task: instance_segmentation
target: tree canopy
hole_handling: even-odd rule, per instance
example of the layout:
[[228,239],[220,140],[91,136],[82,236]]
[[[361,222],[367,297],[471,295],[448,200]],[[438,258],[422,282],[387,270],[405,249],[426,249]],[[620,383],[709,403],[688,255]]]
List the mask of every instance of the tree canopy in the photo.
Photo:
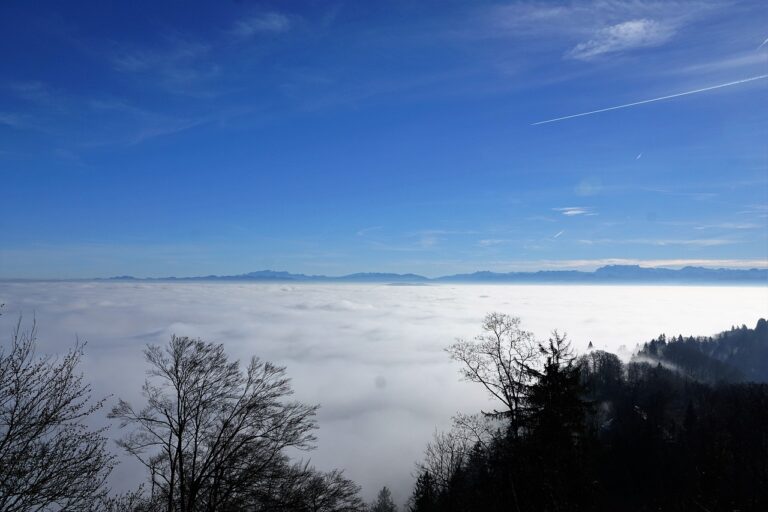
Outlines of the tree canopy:
[[38,510],[92,510],[106,494],[104,483],[114,464],[114,458],[106,450],[103,431],[89,428],[86,419],[101,409],[103,401],[92,399],[91,389],[77,369],[83,354],[84,343],[77,342],[63,357],[37,356],[36,324],[28,330],[23,330],[20,318],[9,344],[0,346],[0,510],[7,512]]
[[[712,359],[742,368],[742,362],[768,348],[768,331],[765,320],[760,320],[755,329],[737,328],[712,338],[690,339],[660,337],[645,345],[636,359],[624,364],[617,356],[596,349],[577,357],[570,349],[566,338],[555,332],[547,342],[539,342],[537,354],[524,365],[527,372],[515,422],[506,414],[500,427],[481,429],[482,437],[466,437],[466,416],[460,416],[450,432],[436,434],[417,467],[416,481],[409,503],[410,512],[476,511],[577,510],[762,510],[768,508],[768,383],[746,382],[744,375],[760,375],[744,371],[736,382],[722,379],[721,367],[711,364]],[[482,384],[504,381],[504,367],[515,358],[492,356],[463,344],[460,360],[469,367],[463,370],[477,377],[467,379]],[[762,360],[748,367],[760,367]],[[486,318],[504,318],[497,314]]]

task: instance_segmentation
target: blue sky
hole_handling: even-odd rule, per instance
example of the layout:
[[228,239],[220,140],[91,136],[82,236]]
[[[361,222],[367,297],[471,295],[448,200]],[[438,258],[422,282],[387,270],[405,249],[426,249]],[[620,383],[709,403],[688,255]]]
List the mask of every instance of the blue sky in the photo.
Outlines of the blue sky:
[[368,271],[418,272],[429,276],[483,269],[502,271],[548,268],[592,268],[613,261],[649,265],[768,266],[768,78],[675,98],[541,125],[535,122],[723,84],[768,74],[768,6],[765,2],[603,0],[579,2],[204,2],[3,2],[0,6],[0,277],[90,277],[129,274],[144,276],[231,274],[266,268],[328,274]]

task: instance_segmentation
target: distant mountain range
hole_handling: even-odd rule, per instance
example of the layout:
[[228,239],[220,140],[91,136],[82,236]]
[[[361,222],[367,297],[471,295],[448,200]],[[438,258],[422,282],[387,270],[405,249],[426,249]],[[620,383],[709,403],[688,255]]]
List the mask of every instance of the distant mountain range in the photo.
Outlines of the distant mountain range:
[[237,275],[213,275],[192,277],[138,278],[131,276],[117,276],[107,279],[118,281],[237,281],[260,282],[323,282],[415,284],[440,283],[633,283],[670,283],[683,284],[706,283],[743,283],[768,284],[768,269],[716,269],[690,266],[679,269],[641,267],[637,265],[608,265],[591,272],[573,270],[499,273],[487,271],[482,271],[466,274],[458,274],[432,278],[414,274],[378,273],[357,273],[340,276],[332,276],[297,274],[281,271],[264,270]]

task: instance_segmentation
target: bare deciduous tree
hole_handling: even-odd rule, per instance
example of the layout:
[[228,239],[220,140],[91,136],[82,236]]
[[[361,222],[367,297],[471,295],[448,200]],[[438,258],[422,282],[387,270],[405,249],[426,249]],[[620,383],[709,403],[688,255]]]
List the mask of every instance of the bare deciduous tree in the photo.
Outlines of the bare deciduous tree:
[[287,459],[284,464],[277,466],[274,477],[259,493],[252,496],[249,503],[254,509],[269,512],[291,511],[298,512],[363,512],[367,509],[359,495],[360,489],[358,485],[343,476],[341,471],[320,472],[306,463],[288,464]]
[[462,438],[471,446],[478,446],[483,449],[488,449],[494,439],[501,435],[502,430],[507,426],[506,421],[502,418],[497,418],[482,414],[467,414],[459,413],[452,418],[453,422],[453,430],[454,435]]
[[106,495],[99,501],[94,509],[100,512],[154,512],[162,510],[163,503],[160,503],[157,499],[153,499],[145,495],[143,485],[136,490],[120,494]]
[[446,349],[452,358],[462,364],[461,373],[466,380],[482,384],[490,394],[504,405],[505,411],[493,411],[493,415],[507,417],[514,425],[518,424],[525,405],[526,394],[531,378],[529,369],[538,359],[539,353],[537,344],[532,333],[522,330],[519,318],[499,313],[489,313],[484,319],[482,327],[483,333],[470,340],[459,339],[452,345]]
[[421,473],[428,472],[432,477],[436,486],[441,489],[447,489],[455,474],[465,465],[473,445],[463,436],[452,430],[448,432],[434,432],[432,441],[427,444],[423,461],[417,464],[417,471]]
[[143,463],[150,472],[151,495],[163,499],[166,510],[184,512],[222,510],[244,503],[277,478],[285,463],[283,453],[286,448],[309,449],[315,439],[312,432],[316,428],[314,418],[317,407],[286,400],[292,392],[284,368],[253,358],[244,372],[237,362],[229,362],[222,345],[174,336],[166,349],[150,345],[144,353],[151,366],[142,392],[148,404],[139,411],[122,399],[109,416],[121,420],[121,426],[133,426],[134,430],[119,442],[120,446]]
[[104,483],[115,461],[105,450],[106,440],[100,430],[91,430],[84,423],[86,418],[101,408],[103,401],[92,401],[90,387],[76,370],[83,353],[83,344],[79,342],[61,359],[35,355],[36,327],[23,332],[20,318],[8,347],[0,347],[0,509],[5,512],[39,510],[91,510],[106,493]]
[[428,475],[430,489],[437,491],[443,491],[449,488],[456,475],[466,467],[476,450],[488,453],[492,448],[494,442],[500,439],[502,435],[501,428],[506,426],[506,420],[480,414],[476,415],[457,414],[453,419],[453,426],[449,432],[435,432],[425,451],[423,460],[416,465],[417,474],[421,476]]

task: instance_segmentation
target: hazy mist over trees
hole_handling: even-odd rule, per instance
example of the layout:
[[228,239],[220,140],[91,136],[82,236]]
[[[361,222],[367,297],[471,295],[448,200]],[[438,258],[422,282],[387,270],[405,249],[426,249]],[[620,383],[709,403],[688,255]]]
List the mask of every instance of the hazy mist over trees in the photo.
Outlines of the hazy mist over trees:
[[357,486],[339,470],[320,472],[304,461],[292,461],[285,452],[289,448],[305,450],[313,448],[316,406],[289,400],[292,391],[284,368],[253,358],[244,370],[237,361],[229,361],[222,345],[173,336],[167,347],[149,346],[145,349],[149,378],[141,391],[147,403],[139,409],[120,399],[108,415],[130,430],[117,444],[146,468],[147,484],[133,492],[111,496],[105,482],[115,462],[100,430],[90,430],[83,421],[101,409],[104,400],[92,402],[90,388],[76,371],[84,345],[78,344],[60,360],[35,354],[35,326],[28,331],[21,330],[21,321],[12,336],[9,349],[0,349],[0,511],[56,510],[177,511],[254,510],[272,511],[351,512],[366,510]]
[[[482,384],[502,407],[498,412],[482,413],[471,422],[459,415],[451,432],[438,434],[426,448],[409,504],[409,511],[582,510],[761,510],[768,506],[768,387],[760,377],[768,361],[763,355],[768,345],[767,321],[760,319],[754,329],[736,328],[711,338],[667,339],[663,336],[644,345],[627,365],[611,353],[594,350],[577,357],[571,350],[565,337],[555,332],[547,342],[539,342],[537,357],[515,358],[516,346],[527,346],[530,337],[519,332],[519,320],[491,313],[483,324],[483,334],[471,342],[459,341],[448,352],[463,364],[462,374],[468,381]],[[510,379],[515,366],[527,375],[525,379]],[[486,420],[504,418],[503,424],[494,426]],[[520,400],[509,400],[514,388]]]
[[[460,366],[461,378],[486,390],[496,403],[492,410],[454,416],[450,431],[436,431],[416,466],[412,493],[404,511],[589,510],[761,510],[768,506],[768,386],[765,382],[768,322],[761,318],[754,329],[741,326],[708,338],[659,337],[644,344],[627,364],[612,353],[592,349],[581,355],[574,353],[566,336],[554,331],[548,340],[540,341],[522,327],[520,319],[500,313],[487,314],[478,337],[458,340],[445,350]],[[367,506],[360,497],[360,488],[340,470],[318,471],[307,461],[291,457],[314,448],[317,406],[296,401],[285,368],[253,357],[245,367],[228,358],[223,345],[174,335],[166,346],[146,346],[147,377],[139,406],[118,398],[108,415],[123,433],[117,445],[145,468],[145,483],[134,491],[116,495],[106,484],[117,457],[107,447],[104,431],[91,429],[87,420],[100,415],[104,400],[93,399],[90,387],[76,370],[85,346],[79,342],[61,358],[36,355],[36,325],[25,331],[20,320],[8,343],[0,348],[0,510],[216,511],[225,510],[343,512],[390,512],[401,510],[386,485]]]
[[638,353],[636,359],[659,363],[668,368],[675,369],[694,379],[712,383],[724,382],[768,382],[768,345],[765,341],[768,337],[768,322],[764,319],[760,319],[753,330],[746,326],[734,327],[713,337],[667,337],[663,335],[645,344]]

